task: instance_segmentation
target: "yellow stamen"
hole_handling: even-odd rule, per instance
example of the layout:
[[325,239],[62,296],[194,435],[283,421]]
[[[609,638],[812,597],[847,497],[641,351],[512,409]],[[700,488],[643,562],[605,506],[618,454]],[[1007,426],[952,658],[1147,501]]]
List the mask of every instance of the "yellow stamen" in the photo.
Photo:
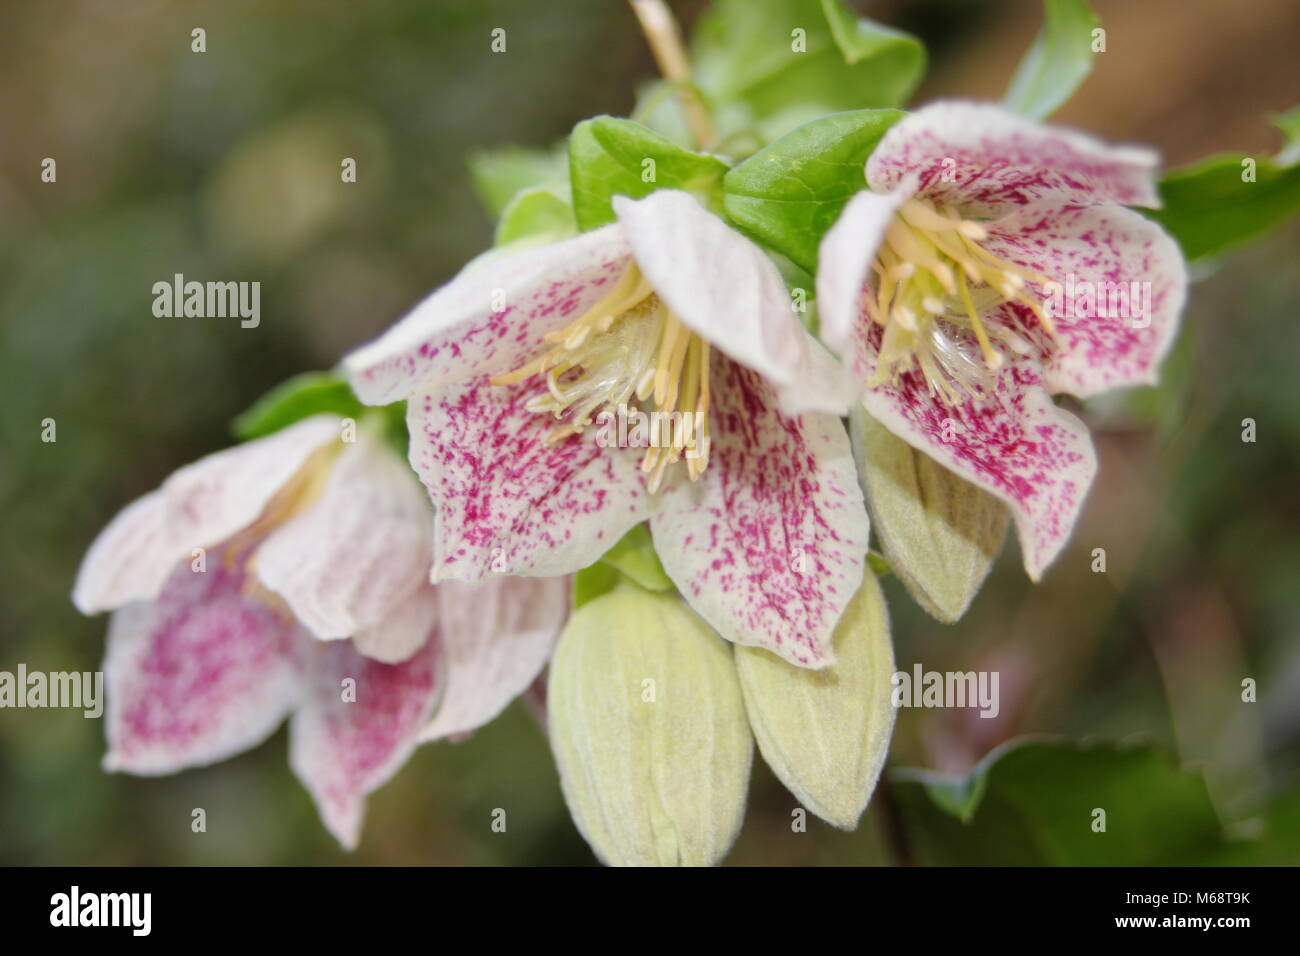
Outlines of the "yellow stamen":
[[[923,375],[930,393],[949,405],[985,394],[994,374],[1005,364],[1004,348],[1021,354],[1027,347],[1022,331],[1004,325],[993,310],[998,304],[1013,303],[1029,308],[1046,337],[1056,336],[1055,326],[1042,305],[1026,292],[1029,282],[1045,286],[1051,281],[1037,272],[994,255],[979,244],[988,238],[988,231],[982,224],[961,218],[954,210],[913,198],[903,203],[886,230],[873,267],[876,289],[865,294],[864,313],[874,323],[883,327],[874,384],[894,381],[913,369]],[[970,333],[978,347],[977,353],[962,333]]]
[[689,478],[695,481],[707,466],[709,451],[708,427],[710,347],[658,299],[636,266],[632,264],[601,300],[566,326],[543,337],[553,347],[514,370],[491,378],[491,385],[506,386],[543,376],[545,388],[528,399],[525,406],[531,412],[551,414],[562,422],[546,436],[548,443],[582,433],[600,411],[633,411],[649,416],[649,445],[640,465],[652,494],[661,487],[669,468],[684,457]]

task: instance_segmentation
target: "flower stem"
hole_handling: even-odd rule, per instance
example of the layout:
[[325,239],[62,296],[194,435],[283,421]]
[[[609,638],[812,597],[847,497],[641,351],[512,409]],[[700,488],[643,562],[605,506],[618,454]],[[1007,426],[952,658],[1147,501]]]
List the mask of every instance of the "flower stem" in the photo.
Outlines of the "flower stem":
[[716,134],[708,111],[698,90],[691,81],[688,60],[676,20],[664,0],[628,0],[641,26],[661,74],[674,90],[684,113],[693,140],[698,149],[707,149],[713,144]]

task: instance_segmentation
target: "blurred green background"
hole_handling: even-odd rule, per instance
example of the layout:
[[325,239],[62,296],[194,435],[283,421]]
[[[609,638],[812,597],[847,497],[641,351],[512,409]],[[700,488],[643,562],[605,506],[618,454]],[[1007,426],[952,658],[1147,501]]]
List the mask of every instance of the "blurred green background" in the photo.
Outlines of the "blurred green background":
[[[182,464],[229,443],[228,421],[271,386],[295,372],[331,366],[345,350],[373,336],[490,242],[491,224],[474,195],[464,159],[469,150],[511,143],[547,147],[589,114],[626,114],[653,65],[626,5],[614,0],[194,0],[67,0],[6,6],[0,12],[0,499],[0,670],[96,670],[106,621],[81,619],[67,599],[83,549],[118,509]],[[963,623],[946,628],[924,617],[893,578],[887,579],[899,668],[1000,670],[1003,708],[995,721],[961,711],[901,711],[890,763],[964,771],[997,743],[1030,731],[1152,740],[1204,775],[1222,820],[1240,820],[1300,778],[1300,450],[1295,226],[1224,261],[1194,289],[1182,337],[1161,387],[1090,403],[1102,470],[1070,549],[1039,588],[1028,585],[1012,544]],[[283,731],[254,752],[213,767],[152,780],[100,773],[102,725],[70,710],[0,710],[0,863],[385,863],[544,864],[592,862],[565,810],[543,733],[520,704],[466,743],[424,746],[392,782],[373,797],[360,850],[339,852],[288,769]],[[1280,142],[1265,117],[1300,102],[1300,7],[1289,0],[1096,0],[1109,42],[1090,79],[1057,119],[1114,140],[1149,141],[1175,166],[1224,148],[1270,155]],[[1037,1],[883,0],[856,4],[865,14],[923,37],[934,62],[917,102],[938,96],[997,97],[1041,22]],[[749,814],[730,863],[879,863],[909,855],[886,828],[880,799],[854,835],[810,821],[808,834],[790,832],[791,799],[758,760]],[[174,275],[262,282],[262,325],[242,330],[236,320],[154,318],[151,285]],[[339,184],[340,157],[357,158],[358,183]],[[207,809],[208,833],[190,833],[191,808]],[[57,159],[57,184],[39,181],[42,158]],[[509,832],[491,832],[493,808],[508,808]],[[1258,703],[1239,701],[1244,677],[1259,682]],[[190,30],[207,30],[207,53],[190,52]],[[494,27],[507,29],[507,52],[488,49]],[[57,443],[40,441],[42,419],[57,420]],[[1107,573],[1090,571],[1095,547],[1107,549]],[[1258,441],[1241,442],[1242,419],[1257,421]],[[703,4],[673,4],[688,23]]]

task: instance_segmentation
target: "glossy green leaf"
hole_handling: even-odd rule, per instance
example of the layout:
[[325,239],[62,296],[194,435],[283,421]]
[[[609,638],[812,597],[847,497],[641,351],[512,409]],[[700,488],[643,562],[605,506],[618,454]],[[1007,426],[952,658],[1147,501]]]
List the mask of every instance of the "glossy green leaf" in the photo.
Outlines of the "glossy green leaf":
[[825,113],[874,107],[894,107],[903,104],[915,89],[924,72],[926,57],[923,45],[912,36],[856,16],[842,0],[718,0],[698,21],[691,47],[693,76],[714,110],[724,150],[730,139],[750,131],[765,143]]
[[563,146],[553,149],[537,149],[513,146],[477,150],[469,155],[467,162],[476,194],[494,218],[500,216],[514,197],[522,190],[537,187],[563,187],[567,179],[567,158]]
[[669,590],[673,585],[663,568],[657,555],[648,526],[643,523],[634,527],[601,558],[602,562],[616,569],[644,588],[654,591]]
[[[1216,862],[1230,847],[1200,774],[1179,770],[1166,755],[1150,747],[1076,743],[1058,739],[1037,738],[1013,741],[993,751],[966,777],[905,768],[893,771],[890,776],[910,841],[925,863],[940,865],[1188,865]],[[1104,831],[1098,831],[1099,811],[1104,811]]]
[[502,211],[495,233],[495,246],[501,246],[518,241],[554,242],[576,234],[577,226],[571,204],[554,188],[543,186],[524,188],[514,196]]
[[1207,159],[1191,167],[1170,173],[1159,184],[1163,207],[1158,210],[1142,210],[1145,214],[1157,221],[1177,240],[1188,260],[1206,259],[1252,239],[1260,237],[1300,210],[1300,166],[1283,166],[1267,158],[1256,159],[1237,155],[1219,155]]
[[888,129],[906,114],[896,109],[848,111],[823,117],[792,131],[731,170],[724,179],[724,209],[732,222],[810,272],[815,272],[819,242],[853,194],[865,188],[865,161]]
[[602,116],[579,123],[571,134],[569,149],[571,181],[574,209],[580,228],[585,231],[615,221],[611,200],[616,194],[639,199],[658,189],[681,189],[695,194],[708,207],[715,208],[720,204],[721,181],[729,166],[716,157],[684,149],[648,128],[630,120]]
[[367,409],[356,399],[344,378],[331,372],[310,372],[295,376],[275,387],[234,420],[232,429],[236,437],[246,441],[276,432],[291,424],[316,414],[329,413],[342,417],[359,418]]
[[1036,120],[1045,119],[1066,102],[1091,71],[1093,64],[1093,32],[1100,25],[1086,0],[1044,0],[1044,26],[1018,67],[1004,101],[1009,109]]

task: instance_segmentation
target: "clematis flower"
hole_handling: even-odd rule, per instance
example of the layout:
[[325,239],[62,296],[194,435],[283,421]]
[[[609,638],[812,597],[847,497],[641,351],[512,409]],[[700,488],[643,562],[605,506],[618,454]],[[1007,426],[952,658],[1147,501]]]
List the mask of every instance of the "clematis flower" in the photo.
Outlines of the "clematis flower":
[[861,386],[861,402],[871,416],[919,450],[1007,503],[1017,525],[1027,572],[1036,580],[1059,553],[1072,530],[1097,467],[1094,451],[1084,423],[1051,400],[1057,392],[1087,397],[1114,387],[1152,383],[1175,332],[1186,294],[1186,268],[1175,242],[1157,225],[1123,205],[1157,206],[1154,154],[1144,149],[1108,146],[1081,134],[1047,128],[989,106],[938,102],[901,120],[887,132],[865,166],[869,190],[855,195],[821,243],[817,284],[822,338],[841,355]]
[[93,543],[80,570],[72,600],[84,614],[113,609],[104,668],[108,692],[106,769],[153,776],[216,762],[256,746],[291,714],[290,764],[310,792],[328,829],[348,849],[357,844],[367,796],[392,776],[422,739],[465,733],[489,720],[534,679],[549,656],[568,609],[565,582],[503,580],[475,593],[455,585],[435,588],[427,582],[432,521],[425,495],[400,457],[363,427],[355,442],[342,442],[339,419],[323,414],[182,468],[119,514]]
[[[493,257],[474,264],[377,340],[344,360],[354,390],[364,402],[380,405],[407,398],[411,461],[436,504],[433,580],[477,581],[490,574],[563,575],[593,563],[635,524],[648,519],[664,569],[687,600],[721,635],[739,644],[765,647],[795,664],[819,668],[831,662],[831,631],[861,581],[869,527],[842,422],[849,399],[837,363],[801,326],[779,273],[767,256],[683,191],[661,190],[641,200],[613,199],[617,222],[556,244]],[[675,417],[696,427],[653,432],[639,448],[603,427],[623,412]]]

